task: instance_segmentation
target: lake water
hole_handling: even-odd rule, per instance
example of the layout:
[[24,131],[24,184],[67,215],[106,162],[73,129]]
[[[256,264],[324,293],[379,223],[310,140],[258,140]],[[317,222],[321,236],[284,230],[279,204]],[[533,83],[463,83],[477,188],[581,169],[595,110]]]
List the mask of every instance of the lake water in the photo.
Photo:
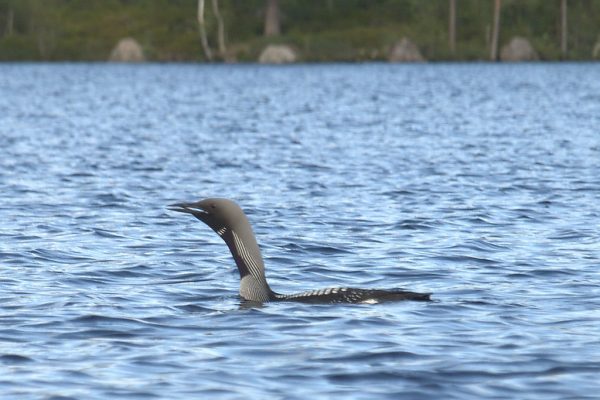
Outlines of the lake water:
[[[0,392],[2,399],[207,398],[329,399],[338,396],[349,399],[598,399],[600,384],[600,64],[490,64],[258,66],[51,64],[4,64],[0,68]],[[272,289],[285,293],[336,286],[407,289],[433,293],[433,303],[405,302],[371,305],[317,305],[278,302],[248,308],[238,299],[239,275],[226,247],[210,229],[190,216],[166,210],[169,203],[215,196],[235,199],[247,212],[262,248]]]

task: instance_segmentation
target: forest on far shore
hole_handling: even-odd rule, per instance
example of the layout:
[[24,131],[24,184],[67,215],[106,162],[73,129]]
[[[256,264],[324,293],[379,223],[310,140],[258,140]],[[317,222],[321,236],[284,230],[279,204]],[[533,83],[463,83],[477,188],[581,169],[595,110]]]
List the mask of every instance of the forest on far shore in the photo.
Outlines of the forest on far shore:
[[[116,43],[122,38],[132,37],[140,44],[148,61],[256,61],[267,44],[285,44],[297,50],[301,61],[353,61],[386,60],[393,45],[405,36],[416,44],[425,59],[432,61],[461,60],[494,60],[494,36],[501,47],[517,35],[528,39],[542,60],[588,60],[600,55],[600,0],[206,0],[0,0],[0,61],[106,61]],[[198,13],[200,3],[204,6],[201,18]],[[206,39],[203,47],[202,30]]]

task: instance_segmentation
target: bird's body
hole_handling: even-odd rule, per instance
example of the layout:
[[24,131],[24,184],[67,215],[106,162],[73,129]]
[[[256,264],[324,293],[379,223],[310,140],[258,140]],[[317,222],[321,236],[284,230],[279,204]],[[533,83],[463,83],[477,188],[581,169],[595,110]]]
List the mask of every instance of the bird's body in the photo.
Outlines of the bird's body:
[[266,279],[263,259],[250,224],[242,209],[234,202],[227,199],[213,198],[191,203],[181,203],[170,205],[171,210],[191,214],[212,228],[227,244],[240,273],[240,296],[248,301],[262,302],[275,301],[292,301],[308,303],[375,303],[391,301],[408,300],[426,301],[430,300],[430,294],[398,290],[363,289],[353,288],[330,288],[310,291],[294,294],[280,294],[271,290]]
[[392,301],[409,300],[426,301],[430,300],[431,295],[400,290],[363,289],[357,288],[326,288],[328,289],[315,290],[289,295],[275,295],[274,300],[293,301],[307,303],[355,303],[372,304]]

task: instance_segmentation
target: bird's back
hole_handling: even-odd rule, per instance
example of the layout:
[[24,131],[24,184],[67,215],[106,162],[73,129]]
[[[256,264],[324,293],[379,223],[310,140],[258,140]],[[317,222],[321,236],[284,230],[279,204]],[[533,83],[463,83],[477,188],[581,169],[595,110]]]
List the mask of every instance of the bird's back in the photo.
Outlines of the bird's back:
[[294,294],[285,295],[275,294],[272,300],[287,301],[292,301],[308,303],[319,303],[323,304],[332,303],[360,303],[369,304],[403,300],[426,301],[430,301],[430,294],[426,293],[417,293],[408,291],[400,290],[365,289],[353,288],[326,288],[328,289],[315,290]]

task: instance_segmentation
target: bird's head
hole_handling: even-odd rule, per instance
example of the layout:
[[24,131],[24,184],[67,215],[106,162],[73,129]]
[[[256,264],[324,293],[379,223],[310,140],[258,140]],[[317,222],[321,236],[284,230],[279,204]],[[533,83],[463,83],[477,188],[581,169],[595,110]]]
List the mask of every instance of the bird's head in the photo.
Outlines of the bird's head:
[[208,198],[196,202],[171,204],[168,208],[173,211],[187,213],[191,214],[211,228],[221,236],[224,229],[234,229],[239,223],[246,223],[247,220],[241,208],[234,202],[230,200],[222,198]]

